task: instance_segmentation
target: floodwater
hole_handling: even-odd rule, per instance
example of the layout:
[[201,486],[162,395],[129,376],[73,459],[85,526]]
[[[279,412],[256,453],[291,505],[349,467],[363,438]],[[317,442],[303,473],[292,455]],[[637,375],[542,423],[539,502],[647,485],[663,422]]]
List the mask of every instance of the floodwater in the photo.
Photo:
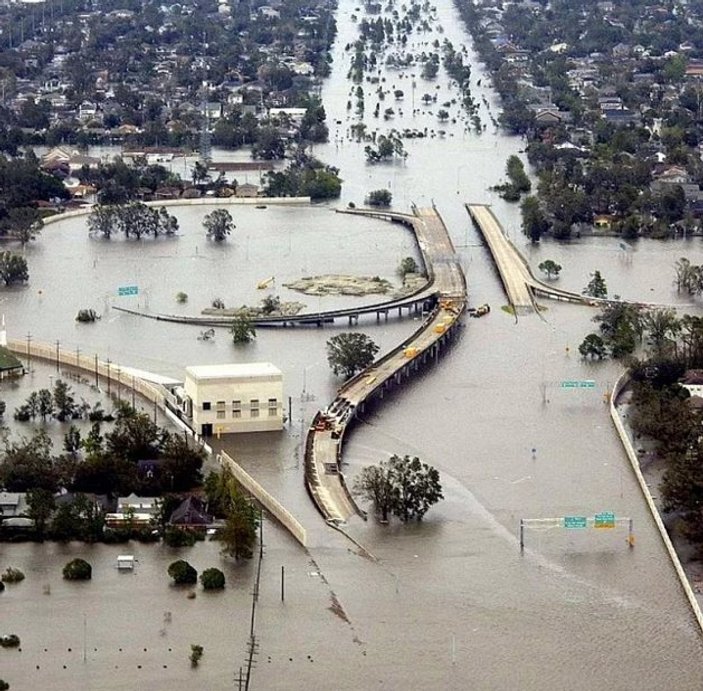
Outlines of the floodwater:
[[[188,363],[271,360],[284,370],[292,417],[289,428],[276,436],[247,435],[227,442],[228,449],[298,516],[311,534],[307,553],[274,525],[266,525],[261,597],[256,622],[258,653],[252,688],[415,689],[701,689],[703,674],[701,637],[609,419],[603,396],[621,372],[618,363],[584,363],[576,352],[594,313],[587,307],[545,301],[544,313],[515,319],[498,308],[506,302],[489,259],[466,215],[463,202],[489,202],[533,266],[550,257],[564,266],[558,285],[580,291],[595,268],[602,271],[611,293],[644,301],[685,305],[689,300],[672,290],[673,262],[682,255],[699,264],[700,242],[639,242],[626,251],[613,238],[588,238],[561,245],[547,241],[533,249],[519,233],[519,211],[486,190],[501,179],[506,158],[525,143],[488,128],[481,136],[464,133],[461,122],[443,125],[447,136],[405,142],[410,155],[405,163],[367,166],[361,145],[347,138],[348,60],[343,46],[355,39],[354,3],[341,1],[333,73],[321,90],[331,128],[331,143],[314,147],[317,156],[338,166],[344,181],[342,204],[361,201],[369,190],[390,186],[398,209],[437,203],[466,267],[471,304],[490,303],[494,308],[487,318],[467,321],[461,337],[439,363],[386,399],[351,433],[345,453],[349,474],[392,453],[417,455],[440,469],[446,498],[417,526],[383,526],[353,518],[347,529],[377,560],[361,556],[353,543],[323,524],[304,491],[299,446],[307,420],[332,397],[337,383],[326,366],[324,343],[336,329],[260,330],[253,345],[235,349],[221,330],[213,342],[197,341],[198,328],[144,320],[108,310],[116,286],[127,282],[142,285],[141,305],[152,310],[195,314],[215,296],[233,305],[258,299],[257,281],[276,275],[275,294],[292,299],[281,285],[289,277],[339,271],[392,277],[400,258],[414,251],[405,231],[398,226],[331,215],[329,208],[234,210],[238,229],[224,247],[211,247],[200,228],[203,208],[178,209],[182,237],[134,243],[89,239],[81,220],[52,226],[30,251],[31,287],[2,293],[11,336],[53,341],[177,377]],[[231,582],[225,593],[190,600],[168,584],[164,571],[173,554],[165,547],[131,545],[141,564],[134,576],[115,573],[114,557],[126,547],[0,545],[1,562],[27,568],[28,580],[0,595],[0,626],[22,635],[23,653],[0,650],[0,671],[17,688],[234,688],[233,676],[244,662],[253,565],[234,566],[221,561],[215,546],[206,542],[182,553],[200,568],[223,563]],[[633,519],[637,546],[628,549],[623,531],[526,530],[526,554],[518,553],[518,520],[592,514],[607,510]],[[405,88],[404,116],[388,122],[372,120],[374,86],[366,84],[367,125],[440,128],[433,113],[411,116],[409,71],[387,73],[387,86]],[[442,33],[412,35],[416,51],[446,37],[457,46],[468,40],[449,0],[437,0]],[[64,584],[58,574],[68,554],[89,552],[96,572],[91,584]],[[399,342],[418,325],[411,320],[359,326],[385,349]],[[437,81],[427,86],[417,77],[416,97],[438,85],[439,104],[454,96],[441,72]],[[96,325],[74,325],[76,310],[93,305],[105,313]],[[353,298],[302,298],[311,310],[355,303]],[[561,390],[562,379],[595,379],[594,390]],[[191,671],[187,658],[190,643],[206,646],[201,666]],[[486,78],[477,93],[499,112]],[[286,566],[286,600],[280,598],[280,566]],[[179,289],[190,294],[186,307],[174,303]]]

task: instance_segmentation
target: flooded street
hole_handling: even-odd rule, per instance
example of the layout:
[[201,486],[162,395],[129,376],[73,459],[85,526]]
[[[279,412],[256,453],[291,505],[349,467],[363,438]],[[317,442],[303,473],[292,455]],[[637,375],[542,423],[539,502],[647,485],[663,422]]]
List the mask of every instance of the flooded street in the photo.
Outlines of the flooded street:
[[[595,312],[583,306],[544,301],[546,311],[516,319],[499,308],[507,302],[493,267],[462,204],[489,203],[533,268],[548,257],[564,266],[558,286],[580,292],[596,268],[605,276],[611,294],[651,302],[687,304],[672,288],[673,262],[682,255],[700,263],[701,240],[674,242],[641,241],[625,251],[616,238],[586,238],[562,245],[547,241],[532,248],[519,230],[519,210],[486,190],[501,180],[507,157],[522,150],[524,141],[495,132],[482,105],[483,135],[466,133],[462,122],[442,124],[446,136],[406,141],[408,161],[368,166],[361,144],[348,137],[349,59],[345,45],[356,40],[355,4],[341,0],[332,74],[321,90],[330,129],[330,144],[315,146],[315,155],[339,168],[344,182],[341,204],[361,204],[368,191],[388,186],[398,210],[435,203],[452,235],[467,276],[470,304],[491,303],[490,316],[471,320],[440,362],[396,391],[362,419],[344,447],[349,476],[393,453],[415,455],[440,469],[446,500],[430,510],[422,524],[381,526],[355,517],[346,528],[376,559],[361,556],[353,543],[324,524],[305,493],[299,447],[309,418],[332,399],[338,385],[325,359],[325,340],[345,328],[259,330],[254,344],[236,349],[223,329],[212,342],[197,341],[198,328],[143,319],[111,310],[112,304],[194,315],[218,296],[230,307],[262,299],[256,282],[275,275],[274,295],[306,303],[310,311],[370,302],[369,298],[303,296],[281,287],[286,281],[319,273],[365,274],[395,281],[399,259],[417,252],[410,236],[401,226],[332,214],[331,207],[232,207],[237,229],[224,247],[208,244],[200,224],[209,207],[177,207],[180,237],[139,243],[89,239],[83,219],[49,225],[28,252],[30,286],[1,292],[10,338],[32,338],[178,378],[186,365],[240,361],[270,361],[281,367],[293,417],[281,434],[243,436],[225,443],[229,451],[298,517],[310,534],[309,554],[268,521],[256,631],[259,648],[252,689],[443,689],[700,690],[703,671],[701,637],[611,423],[604,396],[621,372],[619,363],[583,363],[577,349]],[[0,567],[20,566],[28,578],[0,595],[0,630],[20,634],[23,652],[0,650],[0,675],[16,689],[237,689],[233,679],[245,658],[254,563],[236,567],[220,557],[215,543],[201,543],[186,551],[151,545],[109,546],[0,544]],[[519,519],[594,514],[603,510],[633,518],[637,547],[629,550],[625,531],[526,531],[526,554],[520,556],[517,535]],[[194,601],[169,585],[166,569],[178,553],[200,569],[218,565],[229,578],[224,594],[199,594]],[[438,21],[445,33],[411,34],[408,50],[423,51],[436,38],[460,45],[469,40],[449,0],[438,0]],[[368,127],[440,129],[434,112],[413,115],[409,102],[393,121],[372,120],[375,86],[365,83]],[[361,322],[359,327],[387,351],[412,332],[417,321]],[[95,569],[92,583],[63,583],[60,569],[75,554],[87,557]],[[457,96],[442,70],[431,86],[417,76],[416,96],[438,86],[438,104]],[[141,561],[135,575],[119,574],[114,567],[115,555],[132,551]],[[409,94],[412,70],[386,71],[387,89],[399,84]],[[96,325],[75,324],[75,312],[92,306],[104,315]],[[139,284],[142,295],[118,304],[115,289],[125,284]],[[563,379],[594,379],[596,389],[564,390],[558,385]],[[187,659],[191,642],[206,647],[200,667],[192,671]],[[485,96],[496,117],[499,108],[484,76],[473,96]],[[286,566],[286,600],[280,600],[280,566]],[[190,295],[185,306],[174,301],[178,290]],[[483,72],[472,57],[474,85]]]

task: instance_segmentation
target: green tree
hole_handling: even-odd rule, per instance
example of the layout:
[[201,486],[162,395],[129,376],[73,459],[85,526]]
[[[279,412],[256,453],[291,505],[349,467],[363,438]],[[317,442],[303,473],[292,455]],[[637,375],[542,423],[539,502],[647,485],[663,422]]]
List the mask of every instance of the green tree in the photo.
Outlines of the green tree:
[[402,277],[409,273],[419,273],[420,269],[417,263],[413,257],[405,257],[400,263],[398,270],[399,275]]
[[260,512],[235,479],[229,469],[224,466],[219,473],[210,473],[205,483],[205,489],[208,500],[208,509],[214,513],[225,517],[225,524],[216,532],[216,538],[222,545],[222,552],[238,560],[244,558],[251,558],[258,528],[260,519]]
[[377,207],[382,207],[386,208],[391,206],[392,200],[392,193],[387,189],[379,189],[369,192],[365,202],[370,206]]
[[117,230],[117,215],[114,207],[109,205],[98,204],[93,206],[87,222],[90,234],[101,235],[106,238],[109,239],[113,233]]
[[59,421],[63,422],[74,417],[76,410],[75,398],[71,389],[62,379],[57,379],[53,388],[53,404],[56,417]]
[[676,337],[681,330],[682,326],[676,315],[675,310],[670,308],[664,308],[647,311],[644,316],[644,326],[648,335],[647,341],[653,352],[654,358],[660,358],[668,353],[676,347]]
[[204,649],[202,645],[195,644],[191,644],[191,653],[189,657],[192,667],[197,667],[201,658],[203,657]]
[[179,585],[184,584],[196,584],[198,575],[196,569],[190,565],[187,561],[182,560],[178,560],[171,563],[168,568],[168,575],[173,579],[175,584]]
[[63,577],[67,580],[90,580],[92,577],[92,567],[88,562],[80,558],[76,558],[65,565],[63,569]]
[[225,574],[220,570],[213,567],[204,570],[200,577],[201,584],[205,590],[212,590],[223,589],[225,586]]
[[607,298],[607,286],[605,280],[597,269],[591,276],[591,279],[582,292],[585,295],[596,298]]
[[25,258],[8,251],[4,251],[0,253],[0,278],[4,281],[5,285],[9,285],[17,283],[25,282],[29,280],[28,267]]
[[414,519],[420,520],[431,506],[443,498],[439,472],[431,466],[420,461],[418,457],[411,457],[407,455],[402,458],[394,454],[389,461],[389,470],[392,480],[392,504],[394,514],[404,522]]
[[558,277],[558,276],[562,269],[562,266],[552,260],[548,259],[540,263],[538,267],[540,271],[546,273],[548,278]]
[[350,378],[358,371],[362,370],[373,362],[379,348],[368,336],[362,333],[349,332],[339,334],[327,340],[327,359],[330,366],[335,375]]
[[35,530],[38,536],[42,538],[45,533],[48,522],[55,509],[55,500],[53,492],[46,489],[38,488],[28,490],[27,495],[28,517],[34,521]]
[[548,230],[548,223],[545,215],[541,208],[539,201],[536,196],[526,196],[521,205],[523,232],[534,242],[538,242],[543,234]]
[[38,412],[44,422],[47,417],[52,416],[54,412],[53,397],[51,391],[47,389],[40,389],[38,393],[38,405],[39,407]]
[[253,322],[245,316],[239,316],[234,319],[231,326],[230,331],[232,338],[234,344],[245,344],[251,342],[256,336],[256,331]]
[[207,236],[217,242],[221,242],[229,235],[235,227],[231,214],[225,209],[216,209],[205,216],[203,223]]
[[367,500],[373,502],[376,513],[380,516],[381,521],[387,522],[389,515],[393,508],[393,481],[391,475],[391,470],[387,461],[382,461],[377,465],[364,467],[355,480],[354,491],[360,494]]
[[586,336],[584,340],[579,346],[579,353],[585,358],[596,358],[600,360],[604,358],[607,354],[607,350],[603,339],[597,333],[591,333]]

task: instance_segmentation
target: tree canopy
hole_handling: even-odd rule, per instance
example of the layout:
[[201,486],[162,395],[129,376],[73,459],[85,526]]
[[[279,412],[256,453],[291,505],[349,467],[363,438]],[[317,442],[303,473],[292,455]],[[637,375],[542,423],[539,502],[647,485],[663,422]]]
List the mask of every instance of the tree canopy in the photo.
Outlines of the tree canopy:
[[379,348],[366,334],[353,332],[339,334],[327,340],[327,356],[328,362],[334,374],[346,378],[350,378],[357,372],[370,365],[374,360]]

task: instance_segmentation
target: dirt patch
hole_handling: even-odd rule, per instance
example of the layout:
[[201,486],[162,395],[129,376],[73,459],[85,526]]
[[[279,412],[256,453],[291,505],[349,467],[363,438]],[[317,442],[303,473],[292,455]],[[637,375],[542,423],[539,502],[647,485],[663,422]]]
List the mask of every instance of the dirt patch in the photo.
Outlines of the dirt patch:
[[427,280],[422,274],[405,274],[402,287],[396,287],[389,281],[376,276],[353,276],[332,274],[305,277],[283,285],[288,288],[312,296],[338,295],[361,296],[375,294],[388,295],[392,298],[401,297],[419,290],[426,284]]
[[281,302],[279,309],[273,311],[265,314],[262,308],[243,305],[238,308],[218,308],[210,307],[202,310],[201,314],[210,316],[231,317],[243,317],[250,319],[260,317],[275,317],[296,316],[307,306],[303,303],[297,302]]

